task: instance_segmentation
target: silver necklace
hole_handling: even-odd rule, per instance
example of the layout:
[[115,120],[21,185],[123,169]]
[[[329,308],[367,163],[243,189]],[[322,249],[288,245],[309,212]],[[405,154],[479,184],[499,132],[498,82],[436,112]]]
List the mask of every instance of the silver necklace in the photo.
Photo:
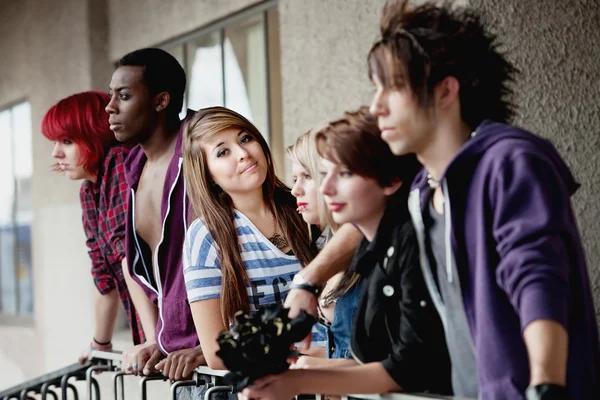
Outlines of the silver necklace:
[[[434,178],[430,173],[427,173],[427,182],[430,188],[435,189],[437,189],[439,186],[439,181]],[[477,135],[477,130],[474,130],[469,136],[469,137],[467,140]]]
[[[440,181],[436,180],[428,171],[427,176],[427,183],[431,189],[436,189],[440,187]],[[477,129],[475,129],[469,136],[467,139],[468,140],[476,135],[477,135]]]
[[274,245],[280,250],[288,246],[288,245],[284,237],[277,233],[276,234],[275,216],[273,213],[273,220],[272,224],[273,232],[272,236],[268,238],[270,242]]
[[439,186],[439,181],[434,178],[429,172],[427,175],[427,182],[430,188],[435,189],[437,189]]

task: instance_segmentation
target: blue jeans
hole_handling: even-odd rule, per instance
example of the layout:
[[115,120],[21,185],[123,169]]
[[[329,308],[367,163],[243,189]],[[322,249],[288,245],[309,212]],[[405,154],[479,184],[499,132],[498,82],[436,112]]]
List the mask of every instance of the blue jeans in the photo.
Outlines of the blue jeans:
[[334,309],[334,320],[330,327],[327,327],[322,324],[318,323],[318,330],[325,333],[327,340],[327,358],[352,358],[350,350],[350,343],[354,326],[354,321],[363,282],[362,278],[357,284],[337,300]]

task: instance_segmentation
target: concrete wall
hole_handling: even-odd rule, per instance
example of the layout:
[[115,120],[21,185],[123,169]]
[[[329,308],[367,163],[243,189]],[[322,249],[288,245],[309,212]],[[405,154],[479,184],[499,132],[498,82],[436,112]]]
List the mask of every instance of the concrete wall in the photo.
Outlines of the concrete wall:
[[522,70],[517,83],[519,114],[516,123],[552,141],[571,167],[582,188],[572,197],[586,251],[597,312],[600,317],[600,204],[597,199],[600,188],[600,180],[598,173],[600,166],[600,105],[600,68],[598,62],[600,58],[600,3],[595,0],[585,0],[551,3],[544,0],[471,0],[471,4],[484,12],[497,29],[517,66]]
[[367,75],[366,55],[370,47],[377,37],[379,15],[385,0],[362,1],[358,0],[336,1],[304,0],[306,1],[282,0],[279,5],[280,27],[284,138],[286,145],[292,144],[298,136],[304,133],[317,123],[328,118],[340,116],[344,111],[354,109],[370,101],[371,85]]
[[114,0],[108,0],[108,16],[110,29],[109,36],[109,55],[112,60],[118,60],[121,56],[134,49],[158,44],[208,24],[216,20],[254,4],[259,3],[261,0],[174,0],[170,1],[156,0],[132,0],[128,1]]

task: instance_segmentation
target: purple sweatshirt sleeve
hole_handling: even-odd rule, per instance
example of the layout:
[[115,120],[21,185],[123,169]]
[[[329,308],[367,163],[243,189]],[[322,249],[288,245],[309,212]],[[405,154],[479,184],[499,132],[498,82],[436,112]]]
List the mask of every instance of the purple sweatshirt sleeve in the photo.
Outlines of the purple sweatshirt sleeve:
[[545,319],[556,321],[566,328],[568,318],[569,260],[573,259],[569,254],[569,233],[575,223],[573,216],[567,187],[554,163],[543,154],[527,150],[518,150],[503,160],[490,183],[493,232],[500,260],[496,272],[496,279],[499,286],[507,295],[511,303],[519,315],[522,331],[530,323],[536,320]]

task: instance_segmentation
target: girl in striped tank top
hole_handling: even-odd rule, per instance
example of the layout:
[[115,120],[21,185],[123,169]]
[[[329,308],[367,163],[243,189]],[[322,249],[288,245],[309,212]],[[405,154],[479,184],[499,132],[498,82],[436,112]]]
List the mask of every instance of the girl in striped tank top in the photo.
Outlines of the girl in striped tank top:
[[[222,107],[204,109],[185,124],[183,144],[183,165],[188,195],[196,218],[188,229],[183,251],[184,276],[191,310],[198,335],[208,366],[214,369],[225,369],[216,353],[219,347],[216,341],[219,332],[227,328],[238,310],[251,311],[268,304],[281,303],[289,290],[293,276],[314,257],[314,250],[301,216],[297,214],[295,200],[288,187],[276,177],[271,153],[265,140],[255,126],[240,114]],[[320,342],[324,338],[314,337]]]

